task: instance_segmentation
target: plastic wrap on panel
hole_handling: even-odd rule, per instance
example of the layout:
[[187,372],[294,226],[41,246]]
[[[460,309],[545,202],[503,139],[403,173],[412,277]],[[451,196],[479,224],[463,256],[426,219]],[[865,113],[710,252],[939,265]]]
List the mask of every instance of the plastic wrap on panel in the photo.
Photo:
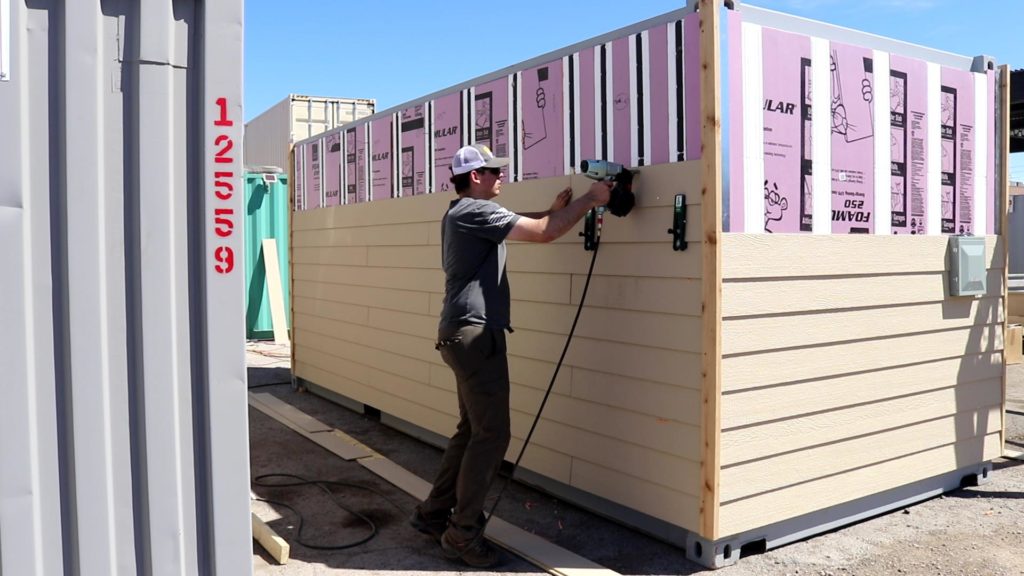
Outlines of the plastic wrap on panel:
[[508,157],[510,153],[510,95],[508,77],[503,77],[474,87],[473,92],[473,119],[472,136],[474,143],[486,146],[498,157]]
[[369,125],[371,136],[370,154],[371,168],[371,200],[379,200],[393,197],[393,150],[395,142],[393,130],[393,122],[391,116],[373,120]]
[[401,196],[408,196],[418,195],[427,193],[428,177],[427,171],[428,165],[428,136],[429,128],[426,115],[426,105],[420,104],[403,110],[400,115],[400,167],[399,172]]
[[[496,155],[511,158],[505,181],[518,181],[575,174],[582,159],[601,158],[634,167],[696,159],[700,157],[699,15],[677,11],[640,25],[582,43],[583,47],[550,54],[480,79],[366,118],[339,129],[345,156],[340,180],[346,192],[341,204],[451,190],[450,160],[459,147],[473,142],[488,146]],[[297,177],[296,186],[312,187],[308,173],[303,183]],[[325,205],[335,205],[327,194]],[[305,207],[315,207],[308,199]]]
[[297,211],[305,210],[306,194],[306,179],[307,165],[305,157],[310,144],[300,144],[295,146],[294,151],[294,178],[293,191],[294,197],[293,202],[294,210]]
[[[811,76],[811,45],[808,37],[766,28],[763,32],[763,151],[763,182],[764,232],[810,232],[812,225],[812,193],[811,170],[812,160],[810,84]],[[754,183],[748,183],[748,194],[754,187]]]
[[876,92],[872,53],[869,49],[832,42],[830,48],[830,71],[831,167],[832,233],[872,233],[874,229],[874,149],[876,141],[881,145],[885,137],[876,139],[874,133],[873,102]]
[[357,202],[357,167],[356,128],[347,128],[343,133],[344,150],[345,154],[343,172],[343,178],[345,194],[344,204],[351,204]]
[[432,144],[434,163],[434,169],[435,179],[433,187],[433,192],[444,192],[451,189],[450,179],[451,175],[450,169],[452,158],[462,144],[463,138],[463,96],[461,92],[443,95],[432,102],[432,118],[430,123],[433,129]]
[[522,141],[522,179],[526,180],[565,175],[565,153],[562,123],[565,121],[562,108],[564,95],[562,88],[563,69],[561,60],[556,60],[551,62],[525,70],[521,75],[521,83],[518,106],[520,112]]
[[322,173],[322,158],[323,140],[316,140],[307,144],[304,156],[304,172],[305,180],[303,208],[307,210],[318,208],[321,204],[321,193],[323,188]]
[[367,136],[368,124],[364,123],[355,127],[352,131],[354,134],[354,162],[355,202],[360,203],[369,201],[369,163],[367,147]]
[[341,133],[336,131],[326,135],[323,140],[323,174],[324,206],[335,206],[341,203],[340,191],[341,187]]
[[[994,169],[994,111],[993,82],[986,72],[974,72],[899,54],[743,22],[742,12],[728,15],[730,151],[728,221],[730,231],[778,233],[819,232],[829,233],[956,234],[992,233],[996,191],[989,175]],[[813,77],[822,64],[814,62],[812,45],[827,45],[828,112],[812,117]],[[828,227],[815,222],[814,199],[830,201],[829,209],[817,213],[831,217]],[[814,167],[827,168],[828,177],[817,181],[829,183],[829,191],[816,191]],[[826,121],[829,139],[826,147],[811,136]],[[875,118],[883,110],[888,110],[888,119]],[[888,157],[889,169],[877,165]],[[935,110],[939,118],[931,118],[928,110]],[[879,216],[887,218],[879,228]],[[981,147],[975,140],[984,137]]]
[[927,65],[921,60],[892,55],[890,59],[889,86],[891,179],[890,184],[891,228],[892,234],[922,234],[926,232],[927,196],[927,149],[928,133],[931,128],[927,115]]
[[974,83],[972,73],[943,67],[941,71],[940,115],[939,124],[941,143],[941,230],[943,234],[969,234],[973,232],[974,204],[973,188],[974,184],[974,134],[975,128]]

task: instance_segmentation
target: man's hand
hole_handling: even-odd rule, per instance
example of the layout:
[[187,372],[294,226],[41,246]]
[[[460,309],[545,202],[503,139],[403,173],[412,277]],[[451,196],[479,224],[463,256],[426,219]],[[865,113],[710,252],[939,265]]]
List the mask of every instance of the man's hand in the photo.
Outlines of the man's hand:
[[613,182],[603,180],[592,183],[586,195],[590,198],[593,207],[606,206],[610,199],[610,193],[613,186]]
[[587,192],[571,201],[571,189],[563,190],[557,197],[550,213],[539,217],[522,214],[506,238],[513,241],[550,242],[560,237],[570,230],[591,208],[608,205],[612,183],[607,181],[597,181],[592,184]]
[[565,187],[556,197],[550,208],[549,213],[552,213],[564,208],[572,201],[572,187]]

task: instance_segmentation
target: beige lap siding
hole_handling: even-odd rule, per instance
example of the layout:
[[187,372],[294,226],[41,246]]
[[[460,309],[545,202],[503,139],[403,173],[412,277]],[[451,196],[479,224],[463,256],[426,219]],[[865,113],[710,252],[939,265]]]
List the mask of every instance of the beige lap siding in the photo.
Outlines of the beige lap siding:
[[721,535],[730,535],[815,511],[990,460],[998,456],[1002,397],[1003,245],[996,237],[987,237],[988,291],[983,297],[947,297],[946,237],[765,235],[726,234],[723,241],[722,408]]
[[[542,420],[522,462],[527,469],[693,531],[699,527],[700,461],[701,312],[700,165],[691,161],[644,168],[636,185],[640,190],[637,209],[625,220],[606,214],[601,245],[585,309]],[[294,222],[294,321],[297,376],[444,436],[452,434],[457,418],[454,378],[432,347],[445,284],[440,267],[440,219],[453,195],[445,193],[295,213]],[[581,296],[591,255],[582,249],[581,226],[549,245],[510,243],[508,260],[514,333],[508,336],[514,437],[506,459],[516,458],[551,376]],[[544,211],[570,177],[504,185],[499,202],[515,211]],[[675,193],[686,193],[690,209],[687,252],[673,252],[669,234]],[[586,190],[592,181],[578,175],[571,180],[578,194]]]

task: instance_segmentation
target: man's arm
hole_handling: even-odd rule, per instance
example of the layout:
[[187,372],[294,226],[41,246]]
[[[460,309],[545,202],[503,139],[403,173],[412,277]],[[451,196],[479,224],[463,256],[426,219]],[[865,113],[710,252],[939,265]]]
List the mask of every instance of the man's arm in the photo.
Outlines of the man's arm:
[[507,236],[507,240],[547,243],[557,239],[573,228],[578,221],[593,207],[606,205],[610,195],[611,183],[604,181],[593,182],[587,193],[576,199],[563,208],[540,218],[532,218],[526,215],[522,215]]

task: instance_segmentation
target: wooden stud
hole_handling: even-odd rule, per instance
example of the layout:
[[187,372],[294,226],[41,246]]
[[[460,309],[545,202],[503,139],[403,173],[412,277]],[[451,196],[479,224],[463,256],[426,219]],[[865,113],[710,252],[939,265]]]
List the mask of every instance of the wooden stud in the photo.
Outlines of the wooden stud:
[[290,545],[254,513],[251,513],[251,517],[253,538],[258,541],[263,548],[282,566],[288,562],[290,553]]
[[[1010,68],[1006,64],[999,68],[998,107],[995,114],[999,121],[999,130],[998,145],[994,153],[998,154],[1001,168],[998,183],[1000,225],[999,234],[1003,244],[1002,256],[1003,272],[1002,295],[1004,306],[1009,306],[1008,256],[1010,235],[1009,230],[1009,173],[1010,151]],[[1004,348],[1003,362],[1000,443],[1002,450],[1006,449],[1006,403],[1007,391],[1006,351],[1005,347],[1009,340],[1006,333],[1008,329],[1007,318],[1009,314],[1007,310],[1002,323]]]
[[701,87],[701,141],[702,187],[701,214],[704,235],[702,249],[703,313],[702,370],[703,374],[702,393],[703,412],[702,423],[702,488],[700,512],[701,516],[700,535],[713,542],[719,536],[721,405],[721,310],[722,274],[720,237],[722,233],[722,173],[720,77],[721,73],[720,20],[721,0],[700,0],[698,6],[700,23]]
[[265,266],[265,276],[267,285],[275,343],[280,344],[290,344],[287,323],[284,306],[282,286],[276,240],[272,238],[267,238],[262,241],[262,248]]

